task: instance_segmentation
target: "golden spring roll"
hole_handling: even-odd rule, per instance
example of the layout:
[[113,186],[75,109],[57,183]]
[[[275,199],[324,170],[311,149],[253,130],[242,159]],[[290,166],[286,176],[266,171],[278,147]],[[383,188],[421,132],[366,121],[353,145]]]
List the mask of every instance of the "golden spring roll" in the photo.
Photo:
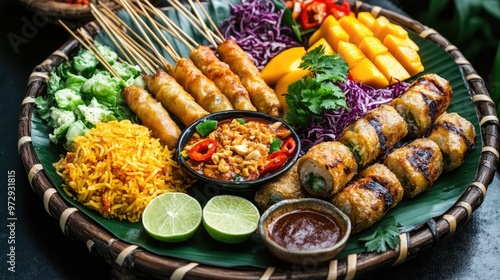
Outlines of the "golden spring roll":
[[240,110],[247,110],[256,111],[256,109],[252,103],[247,90],[242,84],[240,80],[230,68],[228,64],[222,62],[208,46],[201,45],[191,51],[189,55],[194,64],[201,70],[203,74],[215,83],[215,84],[229,100],[235,109]]
[[122,93],[129,107],[137,116],[141,120],[142,124],[150,129],[154,137],[159,138],[162,144],[166,145],[170,149],[174,149],[177,143],[177,141],[181,133],[181,131],[175,122],[171,118],[169,114],[165,109],[160,102],[153,98],[147,90],[139,86],[127,86]]
[[395,99],[390,103],[405,120],[407,122],[409,131],[407,136],[416,137],[424,135],[428,130],[432,124],[440,115],[446,111],[452,100],[453,96],[453,92],[450,82],[435,74],[427,74],[416,79],[402,95]]
[[382,105],[370,111],[364,116],[358,119],[348,126],[340,137],[339,141],[350,148],[357,160],[360,169],[374,162],[390,148],[394,147],[398,141],[402,139],[407,135],[408,131],[407,125],[405,121],[397,112],[394,108],[388,105]]
[[330,141],[318,144],[309,149],[305,155],[298,160],[298,171],[300,182],[307,192],[313,196],[320,197],[329,197],[341,190],[354,176],[357,172],[357,163],[352,153],[347,146],[337,141]]
[[357,233],[371,226],[381,219],[388,211],[396,206],[402,199],[404,191],[402,186],[395,174],[382,164],[377,163],[368,167],[364,170],[352,181],[343,189],[332,197],[331,202],[351,219],[352,233]]
[[475,129],[472,123],[456,113],[445,113],[438,117],[432,126],[428,138],[437,143],[441,150],[443,157],[444,166],[443,168],[443,172],[448,172],[462,165],[467,154],[476,144],[476,136]]
[[179,118],[184,125],[189,125],[195,121],[209,114],[209,112],[202,108],[194,99],[190,94],[186,92],[182,86],[178,84],[176,80],[164,71],[160,69],[153,75],[147,75],[143,77],[149,89],[156,98],[156,99],[160,101],[165,108],[174,115]]
[[230,110],[234,109],[230,101],[211,80],[206,77],[193,63],[190,59],[182,58],[177,61],[173,67],[169,69],[169,74],[189,93],[193,96],[197,103],[201,105],[206,110],[211,113],[222,111]]
[[259,71],[255,64],[239,45],[235,41],[228,39],[218,45],[217,51],[221,60],[228,64],[233,72],[239,77],[242,83],[248,91],[252,102],[259,112],[263,112],[276,117],[280,117],[282,107],[277,95],[272,88],[268,86],[266,82],[262,79]]
[[286,173],[270,182],[263,184],[260,189],[256,193],[254,199],[257,206],[263,211],[264,211],[272,205],[282,200],[309,197],[308,193],[302,187],[300,183],[299,178],[297,171],[297,161]]
[[419,138],[393,151],[385,157],[384,163],[397,177],[403,186],[405,198],[412,198],[421,193],[430,189],[441,174],[443,169],[443,158],[439,146],[432,140],[425,138]]

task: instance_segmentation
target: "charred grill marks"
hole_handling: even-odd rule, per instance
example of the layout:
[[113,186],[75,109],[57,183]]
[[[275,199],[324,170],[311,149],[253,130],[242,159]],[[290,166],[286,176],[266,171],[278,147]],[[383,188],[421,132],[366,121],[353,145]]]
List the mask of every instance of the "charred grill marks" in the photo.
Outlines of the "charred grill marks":
[[369,182],[366,184],[362,186],[362,187],[370,190],[377,195],[378,198],[383,198],[384,200],[384,204],[386,209],[388,209],[392,206],[393,202],[393,197],[389,190],[382,184],[373,178],[369,178]]
[[429,181],[430,183],[431,175],[429,172],[430,168],[430,164],[434,156],[431,149],[426,147],[418,148],[414,147],[410,147],[412,148],[412,152],[408,154],[407,158],[410,163],[424,175],[425,179]]

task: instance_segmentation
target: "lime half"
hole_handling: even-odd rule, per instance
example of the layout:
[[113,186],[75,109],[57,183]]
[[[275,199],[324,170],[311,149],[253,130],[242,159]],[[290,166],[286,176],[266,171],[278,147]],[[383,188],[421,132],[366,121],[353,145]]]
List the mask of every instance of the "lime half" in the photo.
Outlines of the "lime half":
[[260,214],[257,208],[253,203],[246,199],[238,196],[226,195],[220,195],[212,198],[208,201],[203,210],[203,224],[210,236],[216,240],[221,242],[233,244],[240,243],[248,239],[257,228]]
[[152,237],[160,241],[173,242],[180,242],[189,239],[200,225],[202,217],[202,209],[198,201],[192,197],[184,193],[172,192],[174,193],[165,193],[152,199],[145,209],[142,216],[142,222],[145,229]]

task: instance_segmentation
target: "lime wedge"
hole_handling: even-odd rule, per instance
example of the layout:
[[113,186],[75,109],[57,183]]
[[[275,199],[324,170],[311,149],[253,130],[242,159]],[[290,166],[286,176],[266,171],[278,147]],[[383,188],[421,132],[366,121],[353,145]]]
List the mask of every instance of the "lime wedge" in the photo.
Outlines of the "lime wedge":
[[142,222],[145,229],[152,237],[160,241],[173,242],[180,242],[189,239],[200,225],[202,217],[202,209],[198,201],[192,197],[184,193],[171,192],[173,193],[165,193],[152,199],[145,209],[142,216]]
[[260,214],[257,208],[253,203],[246,199],[238,196],[226,195],[220,195],[212,198],[208,201],[203,210],[203,223],[205,228],[211,237],[220,242],[232,244],[240,243],[248,239],[257,228]]

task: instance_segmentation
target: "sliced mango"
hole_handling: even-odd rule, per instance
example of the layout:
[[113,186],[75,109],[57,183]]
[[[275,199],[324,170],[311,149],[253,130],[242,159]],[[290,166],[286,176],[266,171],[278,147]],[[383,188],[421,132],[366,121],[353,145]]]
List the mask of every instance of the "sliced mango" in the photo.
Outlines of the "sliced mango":
[[336,53],[337,51],[338,53],[338,46],[341,41],[349,42],[349,36],[341,26],[332,26],[324,36],[326,40]]
[[349,41],[354,44],[359,45],[363,39],[363,38],[367,37],[371,37],[374,35],[372,31],[358,20],[357,18],[350,16],[346,16],[339,19],[338,22],[343,29],[349,34]]
[[424,70],[424,67],[421,61],[420,57],[415,49],[408,46],[407,41],[403,39],[397,37],[389,33],[384,40],[384,44],[393,55],[403,66],[408,72],[412,76],[416,75]]
[[335,54],[335,52],[331,46],[328,43],[325,38],[322,38],[320,39],[310,47],[307,50],[307,52],[309,52],[314,49],[321,45],[322,45],[324,49],[325,55],[330,55]]
[[312,46],[314,44],[323,37],[323,35],[321,31],[321,28],[318,28],[317,30],[313,32],[313,33],[309,38],[308,42],[308,46]]
[[373,32],[373,29],[376,19],[370,12],[359,12],[357,15],[357,19],[363,24],[367,27]]
[[419,50],[419,46],[410,38],[408,36],[405,40],[406,44],[411,48],[418,52]]
[[338,52],[343,58],[347,63],[349,66],[349,68],[353,68],[360,61],[365,58],[366,58],[366,55],[360,50],[358,46],[354,44],[347,41],[340,41],[338,47]]
[[365,58],[360,61],[352,68],[350,70],[350,75],[354,78],[356,82],[361,82],[367,85],[371,86],[375,88],[381,88],[386,87],[390,84],[385,76],[368,58]]
[[411,77],[410,75],[397,59],[390,53],[385,53],[387,54],[378,55],[373,62],[377,68],[381,71],[389,82],[389,84],[393,84],[407,79]]
[[383,41],[387,26],[391,24],[389,20],[385,17],[384,16],[380,16],[378,17],[377,17],[375,22],[373,26],[373,31],[374,35],[382,41]]
[[277,83],[280,78],[289,72],[296,70],[298,70],[303,57],[306,53],[305,47],[299,46],[301,47],[293,47],[285,50],[281,52],[270,60],[264,67],[261,71],[261,76],[268,85],[273,85]]
[[393,54],[394,56],[408,72],[411,76],[413,76],[419,73],[424,71],[424,67],[418,54],[415,50],[409,47],[403,46],[399,46]]
[[288,106],[286,102],[286,96],[288,93],[288,89],[289,85],[299,80],[310,73],[309,70],[299,69],[301,70],[297,70],[289,72],[279,79],[274,88],[275,92],[277,95],[281,105],[283,109],[283,113],[282,117],[284,118],[289,110]]
[[366,37],[360,42],[359,47],[364,54],[372,61],[374,61],[376,56],[387,53],[388,52],[388,48],[376,37],[370,36],[371,37]]
[[388,49],[390,53],[394,52],[399,46],[407,46],[406,41],[391,34],[387,36],[384,38],[383,43]]

